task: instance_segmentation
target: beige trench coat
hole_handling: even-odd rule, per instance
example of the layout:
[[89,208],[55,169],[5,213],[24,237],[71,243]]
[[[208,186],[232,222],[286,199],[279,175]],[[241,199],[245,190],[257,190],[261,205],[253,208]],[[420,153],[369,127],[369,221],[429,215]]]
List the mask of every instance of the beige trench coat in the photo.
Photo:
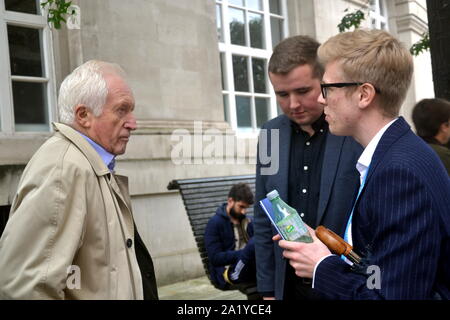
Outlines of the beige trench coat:
[[134,249],[134,226],[126,178],[112,175],[98,154],[83,137],[69,126],[61,124],[54,124],[56,132],[33,156],[24,171],[12,206],[9,220],[0,241],[0,298],[5,299],[143,299],[142,280]]

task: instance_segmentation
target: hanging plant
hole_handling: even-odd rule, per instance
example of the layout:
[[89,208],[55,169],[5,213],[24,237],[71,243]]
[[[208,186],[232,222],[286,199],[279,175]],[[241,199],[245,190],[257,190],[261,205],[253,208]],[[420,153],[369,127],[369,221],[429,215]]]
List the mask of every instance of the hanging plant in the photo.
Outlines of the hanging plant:
[[48,10],[47,13],[47,22],[51,25],[56,29],[60,29],[62,22],[67,23],[66,17],[71,16],[76,14],[76,10],[70,10],[70,6],[72,5],[72,1],[60,0],[48,0],[45,2],[41,3],[41,7]]

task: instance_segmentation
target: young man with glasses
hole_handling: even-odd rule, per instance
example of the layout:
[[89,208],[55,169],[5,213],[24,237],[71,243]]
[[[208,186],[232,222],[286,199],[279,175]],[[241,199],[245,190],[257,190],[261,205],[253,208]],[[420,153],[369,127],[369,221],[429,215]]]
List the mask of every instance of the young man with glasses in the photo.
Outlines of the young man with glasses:
[[[323,106],[316,101],[320,93],[320,80],[324,71],[317,59],[317,50],[319,43],[310,37],[296,36],[284,40],[276,46],[269,63],[269,75],[279,104],[284,114],[263,124],[259,141],[259,155],[262,150],[279,150],[270,155],[272,160],[279,163],[278,170],[273,174],[267,174],[264,170],[267,164],[258,156],[256,179],[255,226],[255,246],[256,252],[258,289],[266,298],[287,299],[320,299],[320,295],[314,293],[311,287],[311,280],[298,277],[282,256],[282,251],[271,238],[277,233],[272,227],[270,222],[259,206],[259,201],[265,197],[268,192],[277,189],[282,199],[295,208],[303,220],[311,226],[324,225],[339,234],[343,233],[354,195],[358,187],[358,174],[355,168],[356,162],[363,148],[351,138],[331,135],[324,119]],[[280,137],[274,141],[264,138],[264,132],[269,137]]]
[[336,255],[332,255],[326,246],[314,236],[314,243],[308,244],[280,241],[279,245],[285,250],[283,254],[301,277],[313,278],[313,288],[330,299],[450,299],[450,289],[450,182],[445,170],[432,150],[411,131],[410,127],[399,113],[410,83],[413,71],[413,62],[410,53],[400,42],[385,31],[377,30],[358,30],[333,36],[319,48],[318,54],[325,67],[322,84],[322,94],[318,101],[323,105],[330,131],[337,135],[352,136],[365,148],[356,166],[360,173],[361,185],[345,230],[345,238],[353,247],[353,251],[364,257],[362,264],[351,265]]

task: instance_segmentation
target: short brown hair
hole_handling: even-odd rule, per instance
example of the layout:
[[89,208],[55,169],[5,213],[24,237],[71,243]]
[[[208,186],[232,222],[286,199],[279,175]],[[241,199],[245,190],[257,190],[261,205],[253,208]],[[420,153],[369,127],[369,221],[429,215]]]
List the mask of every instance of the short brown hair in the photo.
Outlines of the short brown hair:
[[340,62],[345,79],[342,81],[355,82],[370,83],[381,92],[377,96],[385,115],[393,117],[397,116],[404,100],[411,81],[413,70],[413,61],[410,53],[401,42],[385,31],[381,30],[376,30],[358,29],[354,31],[342,33],[335,36],[326,41],[318,50],[318,54],[320,62],[325,65],[336,61]]
[[251,206],[254,202],[254,196],[252,191],[248,184],[244,183],[239,183],[234,185],[233,185],[229,192],[228,197],[228,198],[232,198],[233,200],[237,202],[242,201]]
[[296,67],[303,65],[309,65],[312,67],[314,76],[320,79],[323,74],[323,68],[318,61],[317,54],[317,50],[320,45],[316,40],[308,36],[298,35],[300,36],[295,36],[285,39],[276,46],[269,61],[268,70],[270,73],[281,74],[286,74]]
[[412,114],[412,119],[416,128],[417,135],[425,139],[433,138],[438,134],[440,126],[444,123],[448,122],[450,118],[450,102],[439,98],[433,99],[424,99],[420,101],[414,106]]

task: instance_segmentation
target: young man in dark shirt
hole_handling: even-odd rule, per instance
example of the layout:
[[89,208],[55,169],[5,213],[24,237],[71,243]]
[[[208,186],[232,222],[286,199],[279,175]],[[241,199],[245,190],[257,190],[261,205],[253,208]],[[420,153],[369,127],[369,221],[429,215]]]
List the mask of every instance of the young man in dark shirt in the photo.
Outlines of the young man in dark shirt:
[[[312,289],[310,279],[303,279],[295,275],[294,270],[286,262],[279,247],[271,239],[277,233],[260,207],[259,202],[270,191],[277,189],[282,199],[295,209],[303,220],[312,227],[324,225],[340,235],[344,232],[346,220],[351,210],[352,200],[358,187],[358,175],[355,164],[363,148],[351,138],[333,136],[329,133],[328,125],[324,120],[323,107],[316,101],[320,93],[320,80],[324,72],[317,59],[318,42],[308,36],[296,36],[284,40],[276,46],[269,62],[269,75],[279,104],[284,114],[262,125],[258,146],[258,156],[256,176],[255,235],[258,291],[267,299],[321,299]],[[270,163],[265,160],[269,154],[268,150],[279,150],[270,154]],[[278,170],[269,170],[268,166]]]

